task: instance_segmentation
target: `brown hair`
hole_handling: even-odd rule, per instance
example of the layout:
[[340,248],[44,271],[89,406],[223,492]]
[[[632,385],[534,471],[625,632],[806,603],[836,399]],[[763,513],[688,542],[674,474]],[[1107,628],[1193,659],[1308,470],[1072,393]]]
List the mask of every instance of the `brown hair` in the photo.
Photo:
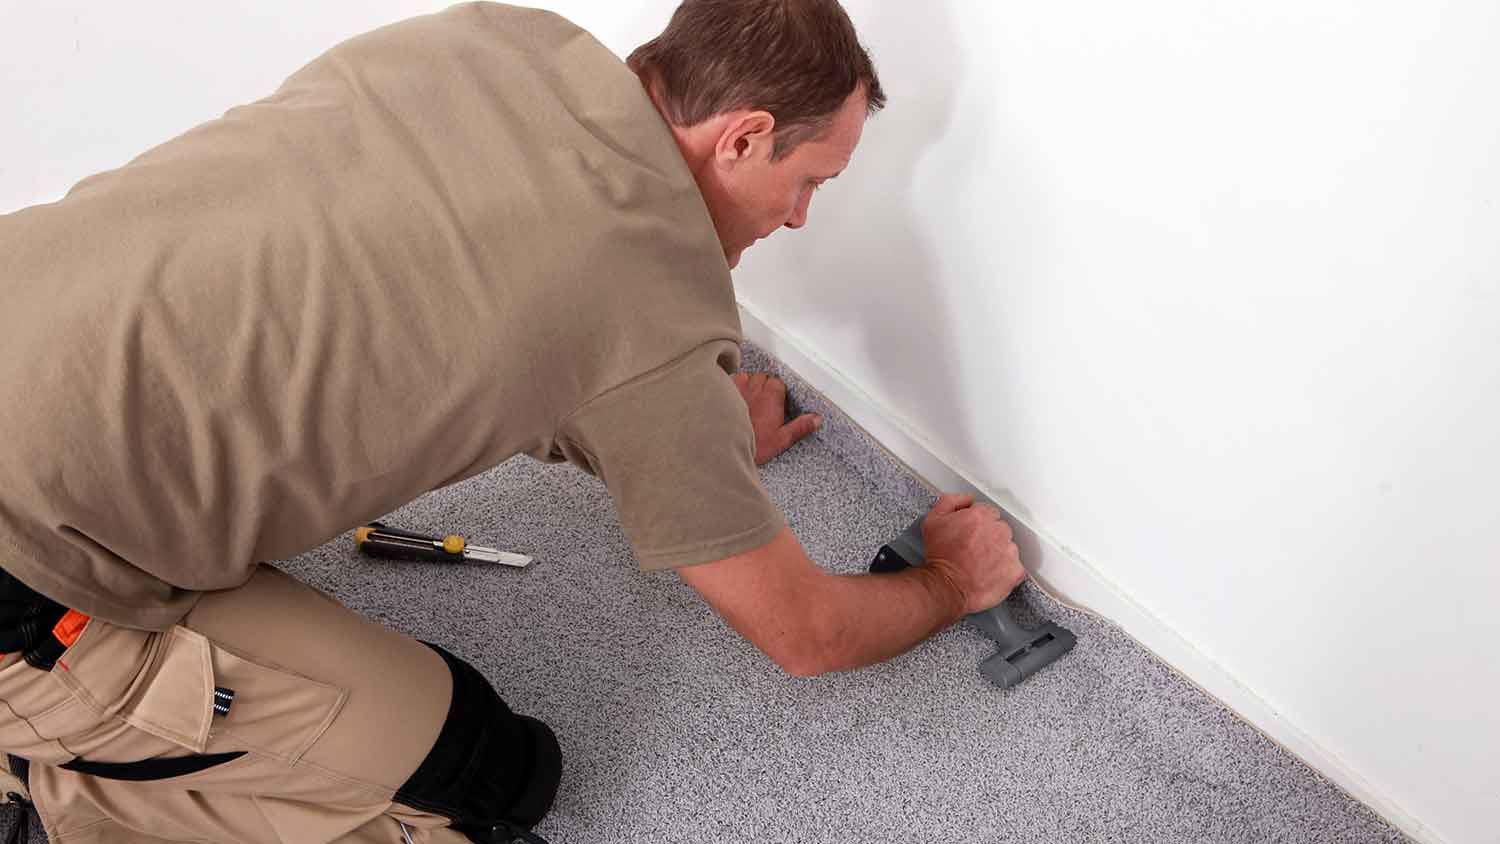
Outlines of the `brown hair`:
[[683,0],[662,34],[633,51],[626,63],[653,86],[670,122],[686,128],[728,111],[745,108],[769,111],[776,121],[773,160],[785,157],[798,145],[821,134],[857,86],[863,85],[871,115],[885,106],[885,97],[868,52],[860,43],[852,23],[837,0]]

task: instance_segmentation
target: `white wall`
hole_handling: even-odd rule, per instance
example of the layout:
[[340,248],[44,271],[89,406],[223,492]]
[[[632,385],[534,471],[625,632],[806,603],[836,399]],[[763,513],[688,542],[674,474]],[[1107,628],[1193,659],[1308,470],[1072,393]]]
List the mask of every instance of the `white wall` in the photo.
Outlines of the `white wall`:
[[[1439,3],[1159,2],[1150,4],[849,0],[848,7],[876,55],[892,106],[871,124],[851,172],[818,195],[807,230],[783,233],[749,254],[737,278],[742,298],[779,331],[799,340],[1030,525],[1074,553],[1408,815],[1448,842],[1497,841],[1500,676],[1494,651],[1500,636],[1500,494],[1500,237],[1500,7],[1486,0]],[[274,88],[287,74],[339,39],[446,3],[376,0],[110,4],[0,0],[0,212],[58,198],[75,181]],[[675,2],[549,2],[622,53],[660,28]]]
[[765,321],[795,338],[912,426],[996,498],[1098,570],[1394,804],[1451,842],[1500,842],[1500,662],[1500,435],[1500,7],[1487,0],[1427,4],[1266,2],[1053,3],[853,0],[847,5],[876,53],[892,106],[872,123],[853,169],[814,202],[809,228],[768,242],[737,274],[741,295]]

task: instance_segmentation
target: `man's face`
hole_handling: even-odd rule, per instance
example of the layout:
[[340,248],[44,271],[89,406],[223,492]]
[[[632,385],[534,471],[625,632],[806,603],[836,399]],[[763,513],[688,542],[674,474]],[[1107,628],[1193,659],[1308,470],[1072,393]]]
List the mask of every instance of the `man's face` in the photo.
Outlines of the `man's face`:
[[770,143],[759,143],[735,166],[721,170],[717,208],[711,208],[729,266],[736,267],[745,249],[784,226],[795,229],[805,225],[813,194],[823,183],[835,177],[846,168],[861,137],[867,114],[866,99],[861,88],[847,100],[824,133],[795,147],[789,155],[778,161],[770,160]]

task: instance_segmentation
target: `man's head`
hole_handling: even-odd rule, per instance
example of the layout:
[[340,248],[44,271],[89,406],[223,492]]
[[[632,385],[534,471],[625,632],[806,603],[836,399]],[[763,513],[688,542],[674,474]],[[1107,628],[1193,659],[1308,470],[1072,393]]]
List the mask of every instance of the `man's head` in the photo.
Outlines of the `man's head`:
[[811,197],[817,187],[843,170],[857,146],[866,117],[883,107],[886,100],[870,59],[838,0],[684,0],[661,35],[635,50],[628,60],[673,131],[709,208],[730,266],[736,266],[744,249],[783,226],[798,228],[805,222]]

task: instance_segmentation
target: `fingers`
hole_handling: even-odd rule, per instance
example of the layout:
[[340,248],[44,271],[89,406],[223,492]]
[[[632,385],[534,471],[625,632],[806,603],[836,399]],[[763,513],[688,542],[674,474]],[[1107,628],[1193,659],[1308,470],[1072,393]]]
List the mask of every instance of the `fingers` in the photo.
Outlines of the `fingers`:
[[804,414],[786,425],[780,430],[781,446],[783,450],[815,432],[821,425],[821,418],[815,414]]
[[749,373],[741,371],[733,374],[731,379],[749,407],[752,426],[756,432],[757,448],[756,461],[758,465],[764,465],[776,456],[821,428],[824,420],[820,415],[813,413],[804,414],[789,422],[784,422],[787,411],[787,387],[783,380],[767,373]]
[[747,387],[754,393],[768,388],[774,393],[778,393],[784,397],[787,392],[786,384],[782,379],[765,372],[748,373],[743,370],[735,373],[731,377],[735,384],[743,388]]
[[948,493],[941,496],[930,512],[930,516],[943,516],[969,507],[974,504],[974,497],[969,494]]
[[975,503],[975,497],[971,494],[948,493],[941,496],[930,512],[929,517],[948,515],[958,511],[967,509],[972,511],[970,518],[977,516],[983,521],[993,523],[992,529],[999,534],[999,541],[1009,543],[1013,537],[1013,529],[1003,517],[1003,513],[995,506],[984,502]]
[[972,509],[993,525],[991,530],[995,531],[1001,542],[1010,543],[1013,537],[1013,531],[1009,523],[1004,519],[1003,514],[997,507],[987,503],[978,503]]

